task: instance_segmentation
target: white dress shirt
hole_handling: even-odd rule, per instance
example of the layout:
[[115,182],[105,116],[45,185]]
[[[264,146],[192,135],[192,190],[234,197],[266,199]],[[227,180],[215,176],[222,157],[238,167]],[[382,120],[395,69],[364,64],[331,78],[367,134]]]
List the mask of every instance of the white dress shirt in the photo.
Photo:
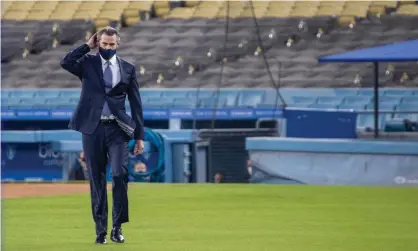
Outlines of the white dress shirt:
[[[109,59],[111,71],[112,71],[112,85],[113,87],[119,83],[121,78],[120,75],[119,65],[115,54],[113,57]],[[102,63],[102,66],[103,74],[107,66],[107,61],[100,55]]]

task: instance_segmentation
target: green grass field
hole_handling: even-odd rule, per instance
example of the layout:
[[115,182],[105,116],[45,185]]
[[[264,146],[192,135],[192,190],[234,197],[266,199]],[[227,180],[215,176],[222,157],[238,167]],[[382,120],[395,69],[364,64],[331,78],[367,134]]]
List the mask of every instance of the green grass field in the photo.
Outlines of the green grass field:
[[89,195],[77,195],[3,200],[3,251],[93,251],[97,250],[158,251],[234,251],[361,251],[418,251],[418,188],[396,187],[348,187],[261,185],[165,185],[137,184],[129,190],[131,222],[123,226],[123,232],[127,242],[123,244],[115,244],[109,241],[105,246],[94,244],[94,227],[92,222]]

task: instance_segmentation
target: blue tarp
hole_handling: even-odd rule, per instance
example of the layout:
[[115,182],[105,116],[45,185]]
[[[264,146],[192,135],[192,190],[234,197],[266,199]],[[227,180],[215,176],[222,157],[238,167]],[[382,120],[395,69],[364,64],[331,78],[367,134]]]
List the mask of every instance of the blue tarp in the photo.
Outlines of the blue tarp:
[[370,48],[361,49],[344,53],[326,56],[318,58],[319,62],[399,62],[414,61],[418,61],[418,40],[412,40],[408,41],[379,46]]

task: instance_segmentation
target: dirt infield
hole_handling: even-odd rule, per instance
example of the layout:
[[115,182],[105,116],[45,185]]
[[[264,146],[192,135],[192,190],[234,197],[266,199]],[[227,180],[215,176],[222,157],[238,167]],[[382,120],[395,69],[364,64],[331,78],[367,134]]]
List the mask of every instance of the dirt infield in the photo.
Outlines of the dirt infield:
[[[58,184],[50,183],[52,184],[38,183],[24,183],[20,184],[12,183],[4,183],[6,184],[1,184],[2,198],[10,198],[33,197],[42,196],[61,195],[65,194],[88,193],[89,191],[89,184],[64,184],[56,183]],[[109,184],[107,189],[111,188],[111,184]]]

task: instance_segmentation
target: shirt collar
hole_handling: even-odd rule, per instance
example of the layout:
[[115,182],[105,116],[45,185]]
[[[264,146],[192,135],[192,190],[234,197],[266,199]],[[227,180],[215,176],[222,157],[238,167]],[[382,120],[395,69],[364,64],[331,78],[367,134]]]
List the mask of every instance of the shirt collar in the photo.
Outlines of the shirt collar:
[[[111,56],[113,57],[109,59],[109,63],[110,62],[112,66],[116,66],[117,60],[117,58],[115,54],[114,56]],[[101,59],[102,65],[105,65],[107,61],[99,54]]]

